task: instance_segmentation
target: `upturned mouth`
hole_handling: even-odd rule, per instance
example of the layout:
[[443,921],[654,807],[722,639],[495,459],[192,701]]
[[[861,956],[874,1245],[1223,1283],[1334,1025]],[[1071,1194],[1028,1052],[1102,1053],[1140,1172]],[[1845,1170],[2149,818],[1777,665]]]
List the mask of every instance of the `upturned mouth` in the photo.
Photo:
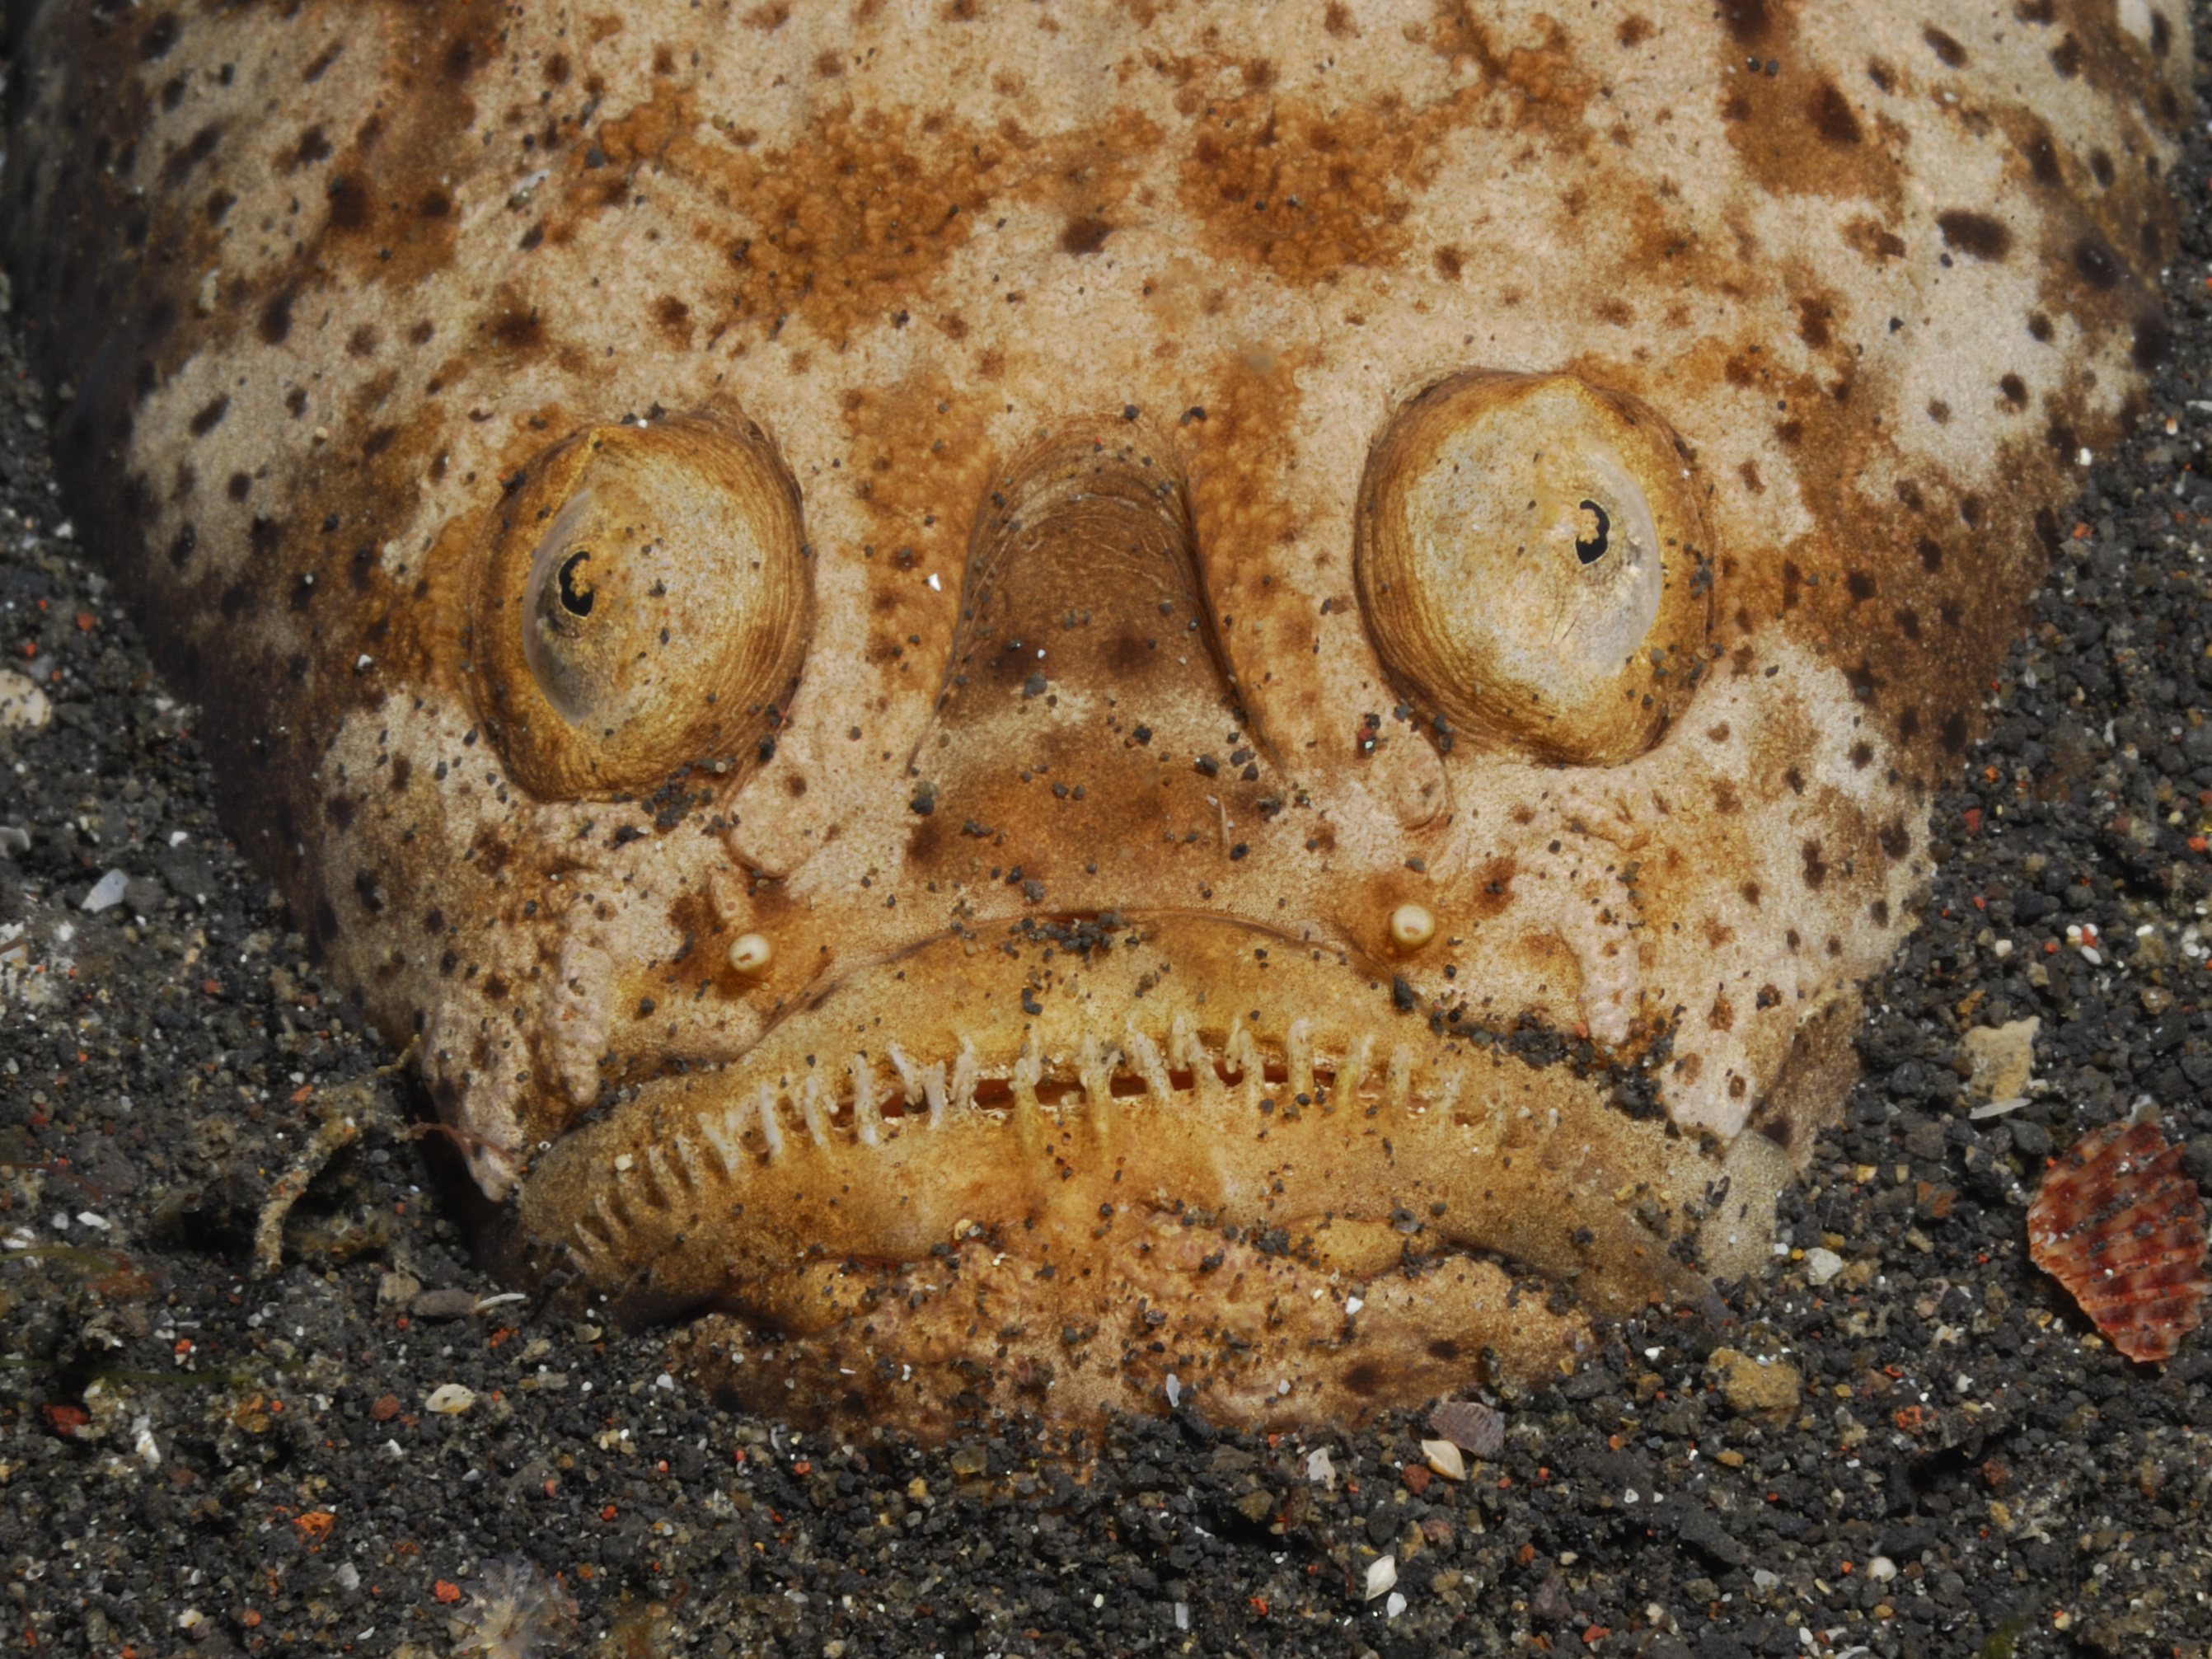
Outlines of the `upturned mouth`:
[[1152,1219],[1196,1216],[1241,1242],[1356,1284],[1423,1255],[1501,1258],[1565,1286],[1600,1315],[1706,1290],[1665,1237],[1718,1170],[1692,1141],[1619,1110],[1599,1080],[1522,1061],[1482,1034],[1449,1024],[1348,953],[1255,925],[1194,915],[1146,915],[1018,929],[999,941],[943,934],[820,988],[738,1062],[653,1081],[606,1115],[573,1130],[542,1159],[521,1190],[521,1222],[534,1243],[562,1252],[592,1289],[639,1313],[726,1310],[792,1336],[818,1335],[854,1316],[853,1298],[823,1289],[824,1267],[891,1273],[977,1237],[1015,1250],[1077,1301],[1112,1278],[1109,1263]]

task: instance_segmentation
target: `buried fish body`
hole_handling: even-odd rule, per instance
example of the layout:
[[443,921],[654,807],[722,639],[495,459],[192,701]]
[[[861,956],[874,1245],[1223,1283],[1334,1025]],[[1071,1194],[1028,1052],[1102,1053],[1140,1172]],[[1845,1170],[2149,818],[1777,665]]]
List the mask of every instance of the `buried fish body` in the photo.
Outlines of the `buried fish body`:
[[570,9],[303,3],[288,11],[46,6],[27,27],[9,179],[12,248],[43,373],[70,389],[58,447],[70,502],[204,719],[240,843],[283,883],[313,944],[421,1071],[504,1221],[514,1267],[645,1316],[693,1313],[696,1363],[781,1413],[861,1410],[927,1429],[983,1404],[1080,1415],[1174,1395],[1239,1421],[1346,1415],[1571,1355],[1600,1318],[1750,1270],[1770,1249],[1773,1200],[1848,1087],[1858,984],[1888,962],[1928,874],[1929,791],[1958,761],[2082,458],[2127,422],[2165,331],[2147,280],[2173,249],[2162,179],[2190,80],[2188,44],[2157,5],[1703,9],[1563,20],[1526,5],[1111,8]]

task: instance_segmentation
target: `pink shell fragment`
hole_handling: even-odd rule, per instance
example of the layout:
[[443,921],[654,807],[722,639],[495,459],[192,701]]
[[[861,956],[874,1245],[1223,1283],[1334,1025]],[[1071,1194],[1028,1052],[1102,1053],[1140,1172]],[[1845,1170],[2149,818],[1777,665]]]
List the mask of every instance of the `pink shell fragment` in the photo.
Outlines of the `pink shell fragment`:
[[2203,1206],[2196,1184],[2180,1168],[2180,1149],[2168,1144],[2154,1122],[2138,1122],[2124,1127],[2115,1126],[2083,1136],[2048,1174],[2027,1214],[2032,1258],[2068,1288],[2097,1326],[2121,1352],[2138,1361],[2164,1360],[2173,1354],[2185,1334],[2200,1325],[2208,1287]]

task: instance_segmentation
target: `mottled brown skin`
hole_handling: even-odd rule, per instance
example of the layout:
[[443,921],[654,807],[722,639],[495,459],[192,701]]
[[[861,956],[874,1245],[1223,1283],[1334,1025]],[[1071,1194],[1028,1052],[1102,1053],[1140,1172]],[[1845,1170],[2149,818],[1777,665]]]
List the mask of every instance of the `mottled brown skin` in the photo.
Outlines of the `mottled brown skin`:
[[[2191,73],[2177,18],[2160,3],[1562,9],[1370,4],[896,7],[205,4],[50,4],[21,18],[9,234],[43,374],[68,390],[58,448],[70,505],[204,716],[240,842],[283,883],[315,946],[422,1069],[532,1272],[557,1267],[634,1315],[694,1311],[700,1364],[782,1413],[863,1410],[928,1429],[987,1404],[1081,1416],[1159,1400],[1170,1372],[1212,1414],[1255,1421],[1342,1415],[1571,1354],[1600,1318],[1757,1264],[1778,1188],[1848,1084],[1857,983],[1885,964],[1925,878],[1928,792],[1961,754],[2079,465],[2123,427],[2165,334],[2146,279],[2173,248],[2163,182]],[[1464,567],[1455,496],[1465,387],[1551,387],[1499,450],[1539,483]],[[1641,492],[1656,564],[1620,568]],[[1506,585],[1407,643],[1474,579]],[[1635,429],[1550,447],[1583,417]],[[592,442],[615,467],[578,506]]]

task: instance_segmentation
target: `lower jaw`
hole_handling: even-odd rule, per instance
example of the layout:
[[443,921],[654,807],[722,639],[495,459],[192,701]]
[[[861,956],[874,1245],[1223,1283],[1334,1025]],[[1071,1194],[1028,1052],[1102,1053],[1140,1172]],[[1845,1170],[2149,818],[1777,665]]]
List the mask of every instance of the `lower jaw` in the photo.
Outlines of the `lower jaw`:
[[847,1401],[921,1427],[988,1378],[995,1403],[1069,1418],[1160,1401],[1170,1370],[1224,1420],[1312,1419],[1418,1398],[1470,1377],[1481,1353],[1523,1375],[1569,1358],[1588,1338],[1585,1317],[1517,1291],[1500,1260],[1542,1276],[1599,1317],[1710,1291],[1670,1248],[1724,1171],[1719,1156],[1652,1120],[1632,1121],[1569,1066],[1532,1066],[1395,1006],[1389,980],[1309,944],[1216,918],[1155,917],[1080,956],[1040,936],[1008,952],[947,937],[846,976],[730,1068],[656,1080],[605,1119],[565,1135],[521,1188],[520,1229],[542,1266],[563,1265],[629,1323],[709,1311],[691,1346],[749,1356],[717,1363],[729,1387],[786,1414]]
[[683,1370],[720,1402],[809,1427],[836,1425],[850,1432],[886,1422],[928,1440],[1001,1413],[1037,1417],[1073,1430],[1095,1426],[1114,1413],[1179,1409],[1218,1428],[1264,1429],[1322,1420],[1352,1425],[1389,1407],[1487,1384],[1556,1376],[1594,1345],[1591,1316],[1559,1287],[1515,1274],[1498,1261],[1449,1249],[1431,1256],[1389,1229],[1388,1268],[1364,1274],[1185,1216],[1153,1212],[1103,1243],[1066,1283],[1005,1230],[918,1264],[823,1263],[807,1275],[804,1295],[832,1316],[803,1333],[735,1312],[695,1319],[674,1346]]

